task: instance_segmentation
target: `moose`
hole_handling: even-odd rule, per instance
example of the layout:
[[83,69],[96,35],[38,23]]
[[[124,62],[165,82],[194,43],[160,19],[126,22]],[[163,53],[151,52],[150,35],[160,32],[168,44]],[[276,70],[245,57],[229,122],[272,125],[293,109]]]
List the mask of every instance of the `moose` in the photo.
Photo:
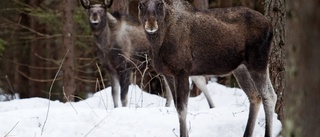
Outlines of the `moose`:
[[188,81],[188,77],[194,75],[221,75],[233,73],[237,81],[248,97],[250,103],[249,116],[246,128],[243,136],[248,137],[252,136],[258,112],[261,102],[263,103],[266,119],[265,137],[270,137],[272,133],[272,123],[275,105],[277,97],[275,93],[269,77],[268,66],[268,60],[273,34],[272,26],[269,20],[261,14],[255,11],[245,7],[217,8],[209,10],[197,10],[191,4],[184,0],[140,0],[138,8],[139,10],[139,19],[143,24],[143,28],[151,45],[151,57],[155,70],[166,77],[173,95],[175,106],[178,113],[180,126],[180,137],[188,137],[186,121],[189,90]]
[[[128,88],[130,84],[130,74],[135,71],[138,71],[138,75],[146,74],[141,79],[143,85],[147,85],[149,83],[144,89],[148,89],[151,91],[158,90],[155,92],[161,93],[163,89],[166,93],[166,106],[169,106],[172,101],[172,96],[166,80],[157,74],[152,67],[147,58],[150,53],[151,46],[147,39],[141,24],[139,20],[127,15],[121,14],[118,12],[110,13],[106,10],[113,4],[113,0],[105,0],[101,3],[97,4],[91,4],[89,0],[81,0],[81,5],[88,10],[90,27],[92,31],[95,43],[98,47],[98,53],[100,62],[107,70],[111,80],[111,84],[114,107],[119,107],[118,98],[119,100],[119,90],[121,90],[120,95],[122,106],[127,106],[127,98]],[[215,107],[206,87],[204,77],[200,76],[191,77],[191,78],[205,95],[207,99],[210,108]]]

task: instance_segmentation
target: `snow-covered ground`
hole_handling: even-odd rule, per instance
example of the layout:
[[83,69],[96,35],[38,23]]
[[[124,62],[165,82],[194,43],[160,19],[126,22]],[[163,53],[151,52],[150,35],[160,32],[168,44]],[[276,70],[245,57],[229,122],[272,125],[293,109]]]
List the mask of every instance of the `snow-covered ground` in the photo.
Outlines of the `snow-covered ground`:
[[[112,105],[111,90],[110,86],[106,89],[96,93],[91,97],[85,100],[75,103],[64,103],[57,101],[51,101],[41,98],[18,99],[7,102],[0,102],[0,136],[15,137],[85,137],[83,136],[92,137],[176,137],[179,133],[179,129],[177,112],[173,106],[168,108],[164,107],[165,99],[158,96],[149,94],[141,91],[138,86],[130,86],[129,97],[130,103],[129,107],[113,109]],[[211,81],[207,86],[217,108],[209,109],[208,105],[203,94],[199,96],[189,99],[187,122],[188,124],[190,137],[239,137],[243,136],[248,115],[249,105],[247,97],[241,89],[233,88],[229,88]],[[263,137],[265,124],[263,107],[261,107],[258,116],[254,132],[254,137]],[[281,124],[274,114],[273,136],[276,136],[281,130]]]

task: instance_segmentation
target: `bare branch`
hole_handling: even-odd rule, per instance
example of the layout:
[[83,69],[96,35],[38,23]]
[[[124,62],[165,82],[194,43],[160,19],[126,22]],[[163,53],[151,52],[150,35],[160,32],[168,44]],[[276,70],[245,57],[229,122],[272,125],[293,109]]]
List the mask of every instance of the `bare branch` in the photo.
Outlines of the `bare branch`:
[[54,80],[53,80],[49,90],[48,102],[49,100],[48,105],[47,112],[45,120],[43,124],[43,126],[41,130],[41,136],[44,130],[44,128],[48,119],[49,111],[50,110],[51,94],[53,86],[54,83],[58,76],[59,72],[60,72],[66,57],[69,52],[69,50],[67,50],[67,52],[62,60],[59,68],[54,78]]
[[53,82],[55,80],[60,80],[63,78],[49,79],[45,79],[47,80],[42,79],[38,79],[29,77],[29,76],[18,69],[16,67],[16,71],[23,76],[28,79],[33,81],[40,82]]
[[13,130],[19,123],[19,120],[13,127],[14,128],[10,128],[12,129],[3,137],[7,137]]

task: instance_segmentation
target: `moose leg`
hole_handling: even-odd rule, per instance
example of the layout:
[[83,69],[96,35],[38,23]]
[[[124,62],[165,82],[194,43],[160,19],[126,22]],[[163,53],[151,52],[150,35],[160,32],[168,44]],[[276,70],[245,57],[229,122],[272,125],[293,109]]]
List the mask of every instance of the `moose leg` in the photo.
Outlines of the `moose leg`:
[[[178,113],[180,128],[180,137],[188,137],[188,132],[186,123],[187,109],[189,93],[189,83],[188,78],[189,76],[185,73],[183,72],[179,74],[181,75],[176,76],[174,80],[174,84],[173,87],[171,85],[171,90],[176,109]],[[171,83],[173,80],[170,80],[167,82]]]
[[192,76],[190,77],[191,79],[195,84],[204,94],[208,102],[210,108],[214,108],[215,106],[210,95],[208,90],[206,86],[206,80],[204,76]]
[[249,117],[247,123],[246,129],[245,130],[244,137],[252,137],[256,121],[257,116],[260,106],[261,102],[261,98],[260,98],[258,93],[251,78],[249,73],[246,67],[242,65],[237,68],[237,69],[233,71],[233,73],[238,82],[238,83],[248,97],[250,104]]
[[123,107],[126,107],[128,103],[128,101],[127,96],[130,83],[130,71],[128,71],[124,70],[123,72],[122,70],[122,73],[119,77],[121,89],[120,97],[121,101]]
[[251,76],[260,95],[262,99],[262,101],[264,108],[266,120],[266,126],[265,137],[269,137],[272,135],[272,131],[273,117],[277,96],[275,93],[269,77],[269,72],[267,68],[266,70],[260,71],[254,71],[250,72]]
[[173,99],[170,87],[168,82],[166,78],[167,77],[161,76],[163,78],[166,91],[165,89],[166,95],[165,94],[166,99],[166,102],[165,106],[168,107],[172,106],[171,105],[171,103]]
[[119,97],[119,92],[120,88],[119,81],[118,77],[116,73],[111,73],[109,70],[109,73],[111,81],[111,87],[113,100],[114,106],[114,108],[119,107],[119,101],[118,103]]

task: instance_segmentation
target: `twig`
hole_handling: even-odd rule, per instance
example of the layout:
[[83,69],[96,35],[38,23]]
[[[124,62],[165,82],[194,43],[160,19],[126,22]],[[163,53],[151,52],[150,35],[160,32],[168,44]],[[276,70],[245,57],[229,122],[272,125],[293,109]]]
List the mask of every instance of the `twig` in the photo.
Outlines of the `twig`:
[[106,115],[99,123],[98,123],[83,137],[87,137],[97,126],[98,128],[98,125],[102,123],[106,118],[109,118],[107,117],[111,114]]
[[57,67],[43,67],[31,66],[27,64],[20,63],[9,59],[6,59],[6,60],[15,64],[15,65],[27,67],[30,69],[34,69],[49,70],[56,70],[59,68]]
[[141,75],[143,73],[140,71],[141,70],[137,68],[140,68],[129,58],[128,58],[122,54],[119,54],[119,55],[124,57],[124,58],[132,63],[135,67],[136,68],[138,69],[136,70],[138,70]]
[[9,80],[8,76],[6,75],[5,77],[7,81],[9,88],[10,86],[10,91],[13,95],[14,99],[15,98],[14,93],[15,95],[15,92],[12,86],[10,81]]
[[106,88],[104,82],[103,81],[103,77],[101,71],[101,70],[98,64],[96,63],[97,68],[99,73],[102,84],[104,89]]
[[78,96],[73,95],[69,95],[72,97],[77,98],[82,101],[86,103],[90,108],[94,114],[98,117],[99,117],[95,112],[91,106],[86,102],[87,101]]
[[[145,85],[143,84],[144,78],[144,77],[146,73],[149,68],[148,67],[148,58],[147,54],[144,54],[146,61],[143,61],[146,63],[146,67],[143,71],[143,72],[140,70],[138,65],[133,61],[129,58],[123,55],[124,54],[119,54],[119,55],[124,57],[124,58],[132,63],[141,76],[140,84],[139,84],[141,89],[144,89]],[[140,96],[139,101],[141,98],[141,107],[143,107],[143,93],[141,93]],[[143,64],[142,62],[141,65]]]
[[[91,80],[90,78],[84,79],[86,78],[76,77],[75,78],[75,79],[83,82],[90,83],[95,83],[98,81],[96,80]],[[103,79],[102,83],[103,81],[107,81],[107,79]]]
[[64,89],[64,86],[63,89],[63,94],[67,101],[68,103],[69,101],[69,103],[76,113],[77,115],[78,113],[74,106],[73,107],[71,100],[70,102],[68,95],[67,97]]
[[97,77],[96,80],[95,91],[101,90],[100,89],[99,79]]
[[3,18],[4,20],[10,23],[12,23],[12,24],[20,27],[28,30],[31,32],[43,37],[50,38],[48,37],[53,37],[51,36],[50,35],[41,33],[35,30],[20,24],[18,24],[5,18]]
[[[100,76],[103,87],[104,90],[106,88],[104,84],[103,78],[99,65],[96,63],[97,68]],[[101,94],[101,91],[100,94],[102,98],[103,104],[106,110],[108,110],[107,104],[105,103]],[[106,99],[108,99],[107,93],[105,91],[106,95]],[[108,102],[108,101],[109,100],[105,101]],[[98,84],[99,86],[99,83]]]
[[23,76],[28,79],[32,81],[41,82],[54,82],[54,80],[60,80],[63,78],[56,78],[55,76],[55,79],[45,79],[47,80],[39,79],[32,78],[28,76],[26,76],[28,75],[22,72],[16,68],[16,71]]
[[[143,79],[148,69],[148,57],[146,53],[145,55],[146,63],[146,67],[143,72],[142,75],[142,80],[140,82],[140,86],[143,86],[144,87],[143,83]],[[138,67],[137,69],[139,69]],[[139,70],[139,72],[140,72],[140,71]]]
[[57,62],[56,60],[43,57],[36,53],[33,54],[40,59],[41,59],[48,62],[53,62],[55,64],[59,65],[60,64],[58,60]]
[[49,100],[48,105],[48,106],[45,120],[43,124],[43,126],[41,130],[41,135],[43,134],[44,128],[48,119],[49,111],[50,110],[51,94],[53,86],[53,85],[55,81],[58,76],[58,75],[61,70],[63,64],[67,55],[69,52],[69,50],[67,50],[67,52],[62,60],[58,70],[54,78],[54,79],[51,84],[49,91],[48,102]]
[[173,128],[172,131],[176,137],[178,137],[178,136],[175,132],[175,128]]
[[4,137],[7,137],[13,130],[19,123],[19,120],[11,129]]

